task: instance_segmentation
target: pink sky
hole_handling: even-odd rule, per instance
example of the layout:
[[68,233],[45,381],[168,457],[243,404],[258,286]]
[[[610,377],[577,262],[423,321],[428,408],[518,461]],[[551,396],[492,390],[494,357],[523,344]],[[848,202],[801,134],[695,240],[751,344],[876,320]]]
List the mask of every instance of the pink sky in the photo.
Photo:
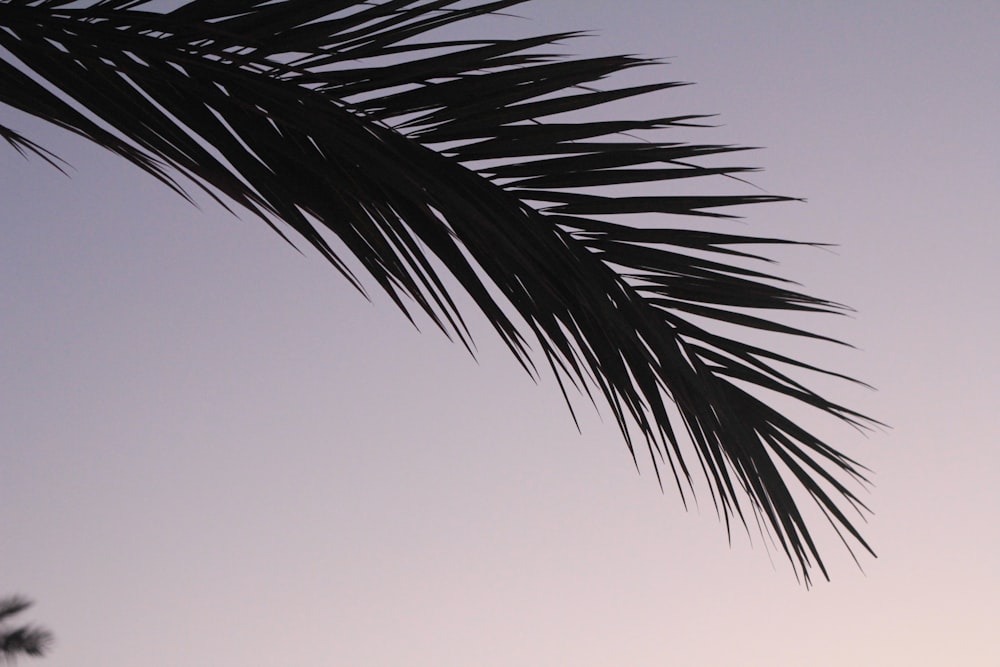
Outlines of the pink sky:
[[325,665],[434,667],[540,665],[608,665],[996,667],[1000,662],[1000,550],[996,400],[1000,393],[995,225],[999,205],[1000,5],[986,2],[764,3],[538,0],[517,12],[530,19],[486,23],[485,33],[598,28],[597,37],[571,45],[577,51],[668,56],[672,64],[640,75],[699,83],[651,100],[633,114],[719,113],[720,128],[685,134],[684,140],[766,146],[743,159],[768,170],[752,180],[767,192],[806,197],[810,203],[757,206],[727,229],[837,243],[838,249],[783,252],[781,271],[815,293],[856,307],[852,318],[818,318],[813,326],[861,349],[807,348],[811,359],[872,383],[878,393],[832,383],[833,394],[894,428],[865,436],[820,419],[808,423],[874,470],[867,534],[880,556],[855,566],[831,533],[822,535],[834,578],[805,591],[780,556],[736,533],[731,548],[708,500],[687,514],[672,491],[661,494],[646,460],[638,476],[613,424],[578,402],[583,433],[578,435],[551,378],[535,386],[486,328],[478,325],[479,362],[429,328],[417,334],[380,294],[369,305],[315,255],[300,256],[250,216],[238,222],[204,200],[201,212],[110,155],[0,108],[0,119],[65,157],[77,168],[69,180],[42,163],[0,149],[4,219],[0,249],[0,593],[23,592],[38,601],[28,616],[52,628],[58,641],[45,667]]

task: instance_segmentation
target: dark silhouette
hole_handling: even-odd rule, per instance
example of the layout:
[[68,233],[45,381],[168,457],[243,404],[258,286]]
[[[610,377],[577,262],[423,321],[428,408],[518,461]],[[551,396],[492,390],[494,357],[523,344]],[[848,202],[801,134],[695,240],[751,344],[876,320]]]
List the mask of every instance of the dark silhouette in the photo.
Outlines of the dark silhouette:
[[43,655],[52,642],[52,635],[48,630],[30,625],[12,627],[8,625],[10,619],[30,607],[32,602],[20,596],[9,596],[0,599],[0,663],[13,663],[19,655],[38,657]]
[[[143,0],[0,0],[0,102],[77,133],[122,156],[186,197],[184,178],[221,202],[250,210],[286,239],[308,243],[362,292],[362,282],[341,255],[350,254],[407,315],[420,310],[448,335],[472,349],[467,327],[442,278],[447,274],[468,294],[529,374],[547,365],[559,381],[609,405],[634,458],[636,445],[647,447],[658,477],[666,466],[684,499],[693,490],[692,468],[701,468],[728,529],[732,517],[770,532],[807,583],[812,565],[827,573],[789,482],[805,491],[845,541],[870,550],[847,513],[865,509],[847,484],[863,480],[863,468],[770,406],[769,396],[792,398],[853,425],[868,425],[866,418],[813,392],[797,379],[804,372],[833,373],[729,335],[732,329],[830,339],[768,318],[767,312],[838,312],[842,306],[797,292],[790,284],[750,265],[760,258],[745,248],[796,242],[710,231],[724,207],[787,200],[776,195],[664,195],[675,179],[739,178],[749,167],[710,165],[742,147],[678,143],[677,129],[698,127],[701,115],[593,120],[592,107],[682,85],[668,82],[620,88],[600,87],[600,80],[651,61],[633,56],[570,58],[554,55],[576,32],[519,39],[435,38],[434,29],[512,7],[522,0],[405,0],[318,2],[314,0],[191,0],[164,14]],[[9,127],[0,132],[14,148],[60,165],[59,159]],[[661,216],[690,216],[684,224],[664,226]]]

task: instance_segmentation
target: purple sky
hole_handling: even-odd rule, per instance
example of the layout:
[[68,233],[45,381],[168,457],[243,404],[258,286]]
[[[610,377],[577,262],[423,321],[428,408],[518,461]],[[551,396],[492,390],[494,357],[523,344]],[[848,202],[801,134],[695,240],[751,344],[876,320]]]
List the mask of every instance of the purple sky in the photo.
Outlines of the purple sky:
[[0,120],[58,152],[76,167],[71,178],[2,148],[0,283],[0,593],[25,593],[39,602],[28,614],[58,636],[46,667],[404,665],[409,667],[609,665],[996,667],[1000,662],[999,420],[1000,358],[993,346],[998,323],[995,227],[1000,204],[999,4],[987,2],[770,3],[539,0],[517,10],[525,18],[483,23],[482,34],[596,28],[599,34],[567,49],[669,57],[671,65],[629,76],[698,82],[647,101],[632,116],[719,112],[720,128],[687,132],[683,140],[766,146],[742,160],[767,169],[751,179],[767,192],[806,197],[809,204],[759,205],[722,229],[837,243],[837,249],[782,252],[781,273],[804,283],[808,291],[856,307],[853,318],[814,318],[813,327],[856,344],[860,351],[795,344],[794,351],[878,386],[877,393],[839,383],[821,387],[894,428],[865,436],[822,419],[806,423],[874,470],[867,535],[880,555],[857,568],[833,535],[819,527],[834,581],[802,589],[781,557],[737,532],[731,548],[708,500],[687,514],[672,491],[661,494],[646,460],[638,476],[611,420],[578,401],[583,435],[578,434],[551,378],[535,386],[480,321],[478,362],[427,326],[418,334],[380,293],[369,304],[312,253],[302,257],[249,215],[237,221],[204,199],[198,211],[122,161],[4,108]]

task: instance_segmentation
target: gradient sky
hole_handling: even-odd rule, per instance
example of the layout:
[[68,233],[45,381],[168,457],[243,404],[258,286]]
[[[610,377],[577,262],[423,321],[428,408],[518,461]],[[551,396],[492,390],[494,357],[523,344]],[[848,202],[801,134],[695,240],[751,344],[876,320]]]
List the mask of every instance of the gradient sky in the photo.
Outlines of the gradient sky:
[[856,566],[833,536],[819,527],[834,581],[805,590],[779,555],[737,533],[731,546],[708,501],[686,513],[673,492],[660,493],[647,460],[638,475],[611,421],[579,404],[583,435],[578,434],[550,377],[535,386],[480,321],[478,362],[430,328],[418,334],[381,294],[367,303],[315,255],[300,256],[249,215],[237,221],[204,199],[198,211],[130,166],[73,138],[0,108],[0,119],[71,161],[72,178],[0,148],[0,449],[0,593],[22,592],[38,601],[25,617],[51,627],[58,639],[46,667],[329,665],[440,667],[539,665],[608,665],[996,667],[1000,662],[1000,512],[997,398],[1000,394],[996,248],[1000,166],[1000,2],[705,2],[538,0],[518,10],[524,18],[485,22],[479,35],[594,28],[597,36],[570,45],[576,53],[628,52],[669,58],[670,65],[628,76],[698,82],[645,102],[629,116],[718,113],[719,128],[686,133],[684,140],[766,146],[743,161],[767,169],[752,180],[767,192],[805,197],[809,202],[755,206],[723,229],[837,243],[837,249],[782,252],[780,271],[816,294],[855,306],[855,316],[815,318],[813,327],[856,344],[859,350],[796,346],[794,350],[877,386],[877,393],[839,383],[820,386],[893,428],[864,435],[809,415],[807,424],[874,470],[866,534],[880,555]]

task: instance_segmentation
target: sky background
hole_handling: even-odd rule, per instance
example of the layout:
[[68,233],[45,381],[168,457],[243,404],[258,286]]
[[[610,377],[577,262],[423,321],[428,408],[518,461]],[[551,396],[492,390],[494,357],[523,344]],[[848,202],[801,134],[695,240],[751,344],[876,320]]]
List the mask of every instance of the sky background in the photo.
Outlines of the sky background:
[[1000,665],[1000,512],[997,398],[1000,394],[996,248],[1000,166],[1000,4],[992,2],[705,2],[537,0],[507,19],[470,26],[468,34],[518,34],[582,28],[598,34],[567,48],[580,53],[632,53],[669,58],[670,65],[629,76],[698,82],[640,103],[627,116],[718,113],[716,129],[686,131],[683,140],[765,146],[742,161],[766,169],[751,180],[765,191],[808,198],[808,202],[748,207],[744,221],[719,223],[719,229],[837,243],[837,249],[782,252],[780,270],[816,294],[856,307],[853,317],[814,317],[813,326],[859,348],[789,347],[879,388],[876,393],[841,383],[818,385],[893,428],[866,435],[806,414],[806,424],[874,470],[866,535],[880,555],[855,565],[834,536],[817,524],[833,580],[802,588],[782,556],[737,532],[731,546],[708,501],[686,513],[672,490],[662,494],[646,460],[637,473],[611,419],[578,402],[583,434],[578,434],[551,377],[534,385],[480,320],[478,361],[428,327],[418,334],[381,294],[368,303],[314,254],[299,255],[249,215],[238,221],[204,199],[196,209],[122,161],[4,108],[0,119],[71,161],[72,178],[0,148],[0,594],[22,592],[38,602],[24,617],[50,627],[58,639],[46,667],[297,666],[692,665],[758,667]]

